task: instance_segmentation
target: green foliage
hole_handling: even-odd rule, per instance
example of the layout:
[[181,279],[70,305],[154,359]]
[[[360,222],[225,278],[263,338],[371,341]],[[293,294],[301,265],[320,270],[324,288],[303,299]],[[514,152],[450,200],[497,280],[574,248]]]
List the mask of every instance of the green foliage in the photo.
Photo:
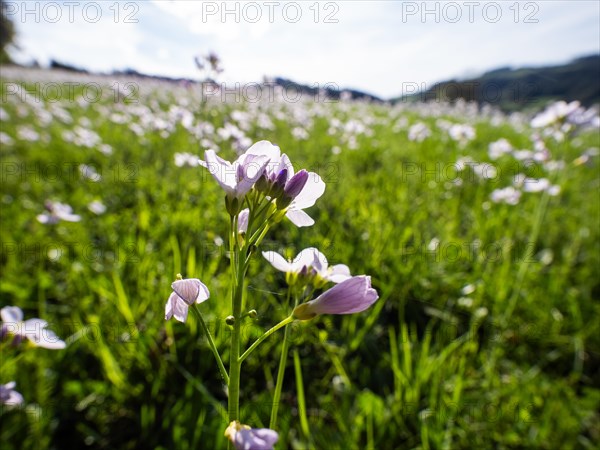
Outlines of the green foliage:
[[[600,438],[599,237],[598,156],[574,164],[586,149],[599,146],[598,133],[583,133],[564,142],[547,141],[553,159],[566,162],[563,169],[553,172],[504,157],[493,163],[499,175],[487,180],[451,168],[461,156],[488,163],[488,144],[505,137],[517,148],[531,148],[529,127],[439,108],[446,119],[459,124],[470,120],[476,131],[475,139],[462,145],[450,139],[427,111],[357,103],[239,103],[203,102],[190,90],[150,84],[135,104],[109,94],[96,103],[82,101],[83,89],[76,89],[74,100],[25,102],[11,94],[1,105],[9,117],[0,130],[14,141],[2,146],[2,244],[0,306],[15,305],[23,308],[26,318],[41,317],[69,344],[65,350],[16,349],[3,342],[0,382],[15,380],[27,406],[3,409],[0,442],[3,449],[78,448],[167,449],[226,448],[227,399],[214,359],[194,315],[184,324],[164,321],[164,308],[175,274],[200,278],[212,293],[201,309],[224,359],[228,361],[229,261],[225,247],[228,222],[222,191],[204,169],[174,166],[175,152],[202,154],[197,139],[179,121],[167,134],[148,121],[142,137],[129,127],[143,115],[164,118],[172,105],[186,106],[197,121],[219,127],[232,122],[235,110],[251,114],[248,137],[276,142],[297,166],[318,171],[328,185],[325,194],[309,212],[317,222],[309,231],[284,222],[271,232],[263,249],[296,253],[307,246],[318,246],[333,264],[346,263],[354,274],[371,274],[381,299],[364,314],[325,317],[291,326],[292,343],[280,408],[278,448],[357,449],[596,448]],[[241,421],[255,427],[268,426],[282,333],[269,337],[244,363],[241,392]],[[250,267],[247,309],[257,309],[258,319],[245,319],[242,336],[244,348],[286,315],[284,277],[257,256]],[[520,172],[561,185],[559,196],[525,192],[517,206],[490,202],[491,191],[509,185]],[[36,221],[48,199],[67,202],[82,221],[49,225]],[[65,139],[64,133],[79,126],[90,128],[115,150],[111,156]],[[420,144],[407,139],[406,127],[394,127],[399,120],[425,123],[434,133]],[[333,118],[344,124],[359,121],[373,133],[355,133],[356,149],[344,131],[328,133]],[[208,133],[226,159],[234,156],[233,142]],[[103,178],[95,183],[80,176],[79,164],[92,165]],[[92,200],[101,200],[108,210],[98,216],[86,208]],[[24,126],[33,128],[40,136],[32,142],[18,137]],[[271,131],[259,125],[255,118],[265,113],[275,125]],[[306,141],[294,137],[292,129],[302,125],[309,132]],[[110,118],[114,113],[128,117],[123,125]],[[60,120],[58,105],[74,120]],[[53,115],[50,122],[42,121],[45,110]],[[27,84],[32,93],[41,87]]]

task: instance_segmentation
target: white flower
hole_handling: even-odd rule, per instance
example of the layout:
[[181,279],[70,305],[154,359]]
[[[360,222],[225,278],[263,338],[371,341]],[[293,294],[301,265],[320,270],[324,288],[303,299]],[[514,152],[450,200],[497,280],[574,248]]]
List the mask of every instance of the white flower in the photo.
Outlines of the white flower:
[[410,127],[408,133],[408,138],[412,141],[421,142],[431,135],[430,129],[422,122],[418,122]]
[[255,147],[264,145],[266,141],[262,141],[255,144],[239,157],[232,163],[228,162],[217,156],[213,150],[205,150],[205,161],[199,161],[199,164],[208,169],[211,174],[225,191],[228,197],[242,200],[262,174],[269,160],[266,156],[254,154],[252,151]]
[[326,257],[317,249],[312,247],[302,250],[292,261],[287,261],[278,253],[272,251],[262,252],[263,256],[276,269],[286,273],[294,274],[298,274],[303,271],[312,271],[323,279],[335,283],[339,283],[351,277],[350,271],[347,265],[341,264],[335,265],[330,267]]
[[490,143],[488,147],[488,154],[491,159],[495,160],[511,152],[513,148],[511,144],[506,139],[502,138],[497,141]]
[[526,192],[540,192],[548,189],[551,185],[549,180],[545,178],[538,179],[532,178],[525,178],[523,181],[523,190]]
[[37,216],[37,220],[41,223],[46,224],[55,224],[62,220],[70,222],[77,222],[81,220],[80,216],[73,213],[72,207],[70,205],[58,202],[50,201],[46,201],[45,204],[46,212]]
[[85,164],[81,164],[80,166],[79,164],[79,169],[82,176],[84,178],[91,181],[96,182],[100,181],[102,177],[101,176],[96,170],[93,166],[90,166]]
[[535,116],[531,122],[531,126],[535,128],[542,128],[556,123],[561,121],[579,109],[580,105],[579,101],[574,101],[567,104],[565,101],[559,101],[550,105],[542,112]]
[[[296,190],[292,188],[299,180],[299,176],[294,177],[295,173],[291,162],[286,154],[281,154],[279,147],[273,145],[267,141],[260,141],[252,146],[246,153],[252,155],[256,158],[260,157],[269,159],[268,163],[264,168],[264,174],[268,181],[272,183],[276,181],[282,174],[285,179],[281,180],[287,192]],[[306,213],[303,210],[314,205],[317,199],[321,197],[325,190],[325,184],[317,173],[303,171],[306,172],[304,183],[298,194],[295,191],[291,202],[286,208],[286,217],[298,227],[311,226],[314,224],[314,220]]]
[[13,381],[12,381],[4,385],[0,385],[0,404],[11,406],[17,406],[23,404],[24,400],[21,394],[14,389],[17,384]]
[[472,126],[465,124],[454,124],[449,128],[448,132],[450,136],[453,140],[458,141],[462,143],[465,143],[475,138],[475,130]]
[[186,152],[181,153],[175,153],[174,157],[175,159],[175,165],[178,167],[188,166],[191,167],[196,167],[200,165],[200,158],[197,156]]
[[184,279],[173,282],[171,286],[173,291],[169,297],[165,309],[165,321],[173,317],[177,320],[183,323],[185,322],[188,314],[188,308],[195,303],[201,303],[207,300],[210,294],[208,288],[198,279]]
[[0,309],[0,316],[2,320],[1,336],[10,335],[14,336],[19,340],[26,338],[34,344],[39,347],[50,349],[62,349],[66,347],[65,342],[58,338],[54,332],[46,328],[49,324],[42,319],[34,318],[23,321],[23,313],[20,308],[13,306],[8,306]]
[[518,190],[511,186],[503,188],[494,190],[491,194],[490,199],[495,203],[506,203],[510,205],[514,205],[518,204],[521,196],[521,191]]
[[97,215],[100,215],[106,212],[106,207],[101,201],[95,200],[88,204],[88,209],[93,213]]

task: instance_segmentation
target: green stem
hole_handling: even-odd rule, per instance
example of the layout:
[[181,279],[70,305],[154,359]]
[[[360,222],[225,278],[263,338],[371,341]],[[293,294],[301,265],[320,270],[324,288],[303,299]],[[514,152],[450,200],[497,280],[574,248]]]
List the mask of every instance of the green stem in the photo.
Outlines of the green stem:
[[284,376],[287,357],[289,348],[289,329],[287,326],[285,329],[280,358],[277,378],[275,390],[273,400],[269,428],[274,429],[276,428],[277,417],[279,404],[281,395],[282,387]]
[[[293,316],[290,316],[285,319],[274,326],[266,332],[253,343],[239,358],[240,363],[244,361],[262,342],[278,330],[292,322],[293,322],[294,318]],[[286,328],[286,337],[287,335],[287,326]]]
[[234,319],[233,330],[231,341],[229,381],[228,390],[229,394],[228,403],[229,421],[239,420],[239,396],[240,382],[241,362],[239,359],[240,348],[241,320],[243,289],[245,270],[245,258],[240,258],[240,254],[246,251],[245,245],[241,250],[236,247],[236,259],[237,263],[236,282],[233,290],[232,301],[232,306]]
[[[277,417],[281,394],[285,370],[289,347],[289,327],[285,326],[284,339],[282,345],[275,390],[273,398],[270,422],[270,428],[275,429],[277,421]],[[289,304],[289,298],[292,292],[292,288],[290,286],[288,289],[287,303]],[[294,291],[295,302],[294,303],[294,310],[298,303],[298,297]]]
[[214,355],[222,377],[223,377],[225,383],[229,385],[229,377],[223,363],[220,355],[214,341],[199,309],[196,303],[192,309],[196,314],[199,320],[201,326],[207,338],[210,347]]

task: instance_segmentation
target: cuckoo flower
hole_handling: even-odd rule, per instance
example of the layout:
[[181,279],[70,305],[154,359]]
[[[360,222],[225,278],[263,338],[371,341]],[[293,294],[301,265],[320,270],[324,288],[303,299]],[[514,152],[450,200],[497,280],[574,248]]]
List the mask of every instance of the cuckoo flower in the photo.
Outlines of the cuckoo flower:
[[73,210],[70,205],[58,202],[47,200],[45,203],[45,208],[47,211],[37,216],[38,221],[43,224],[55,224],[61,221],[76,222],[80,221],[81,217],[77,214],[73,214]]
[[200,161],[200,165],[208,169],[211,174],[225,191],[228,198],[241,201],[252,188],[254,184],[261,176],[269,160],[269,158],[263,154],[253,152],[253,148],[265,141],[261,141],[248,149],[245,153],[240,156],[232,163],[222,159],[212,150],[205,150],[205,161]]
[[310,270],[314,276],[316,275],[325,281],[330,281],[334,283],[339,283],[351,277],[349,268],[343,264],[334,265],[330,267],[326,257],[317,249],[312,247],[302,250],[293,261],[286,261],[282,256],[275,252],[263,252],[263,255],[273,267],[287,274],[298,274],[302,272]]
[[378,299],[378,294],[376,290],[371,287],[371,280],[370,276],[361,275],[350,278],[338,284],[325,292],[315,299],[306,303],[300,305],[294,310],[293,315],[299,320],[309,320],[320,314],[350,314],[364,311]]
[[266,158],[270,160],[265,168],[264,175],[258,183],[269,196],[277,200],[278,209],[286,210],[286,216],[298,227],[310,226],[314,224],[314,220],[307,214],[303,210],[314,205],[317,199],[322,196],[325,190],[325,184],[317,173],[302,170],[295,174],[292,163],[286,154],[281,154],[279,147],[273,145],[267,141],[260,141],[247,150],[247,154]]
[[256,429],[252,428],[237,421],[232,421],[225,432],[225,436],[229,438],[237,450],[272,450],[278,439],[278,433],[268,428]]
[[4,385],[0,385],[0,404],[11,406],[15,406],[20,405],[24,402],[22,395],[14,389],[17,384],[13,381],[12,381]]
[[0,336],[4,337],[8,335],[14,336],[14,342],[18,343],[26,338],[36,346],[49,349],[62,349],[66,347],[65,342],[58,338],[54,332],[46,328],[49,324],[45,321],[37,318],[34,318],[23,321],[23,313],[20,308],[12,306],[8,306],[0,309],[0,315],[2,322]]
[[169,297],[165,309],[165,319],[168,320],[173,317],[177,320],[183,323],[185,322],[188,314],[188,308],[195,303],[201,303],[207,300],[210,294],[208,288],[198,279],[182,279],[172,283],[172,287],[173,291]]

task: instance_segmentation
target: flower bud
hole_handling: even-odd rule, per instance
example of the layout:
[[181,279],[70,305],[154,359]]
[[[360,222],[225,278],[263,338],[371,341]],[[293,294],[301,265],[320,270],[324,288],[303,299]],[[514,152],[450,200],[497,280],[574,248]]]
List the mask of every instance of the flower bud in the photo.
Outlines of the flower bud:
[[298,195],[304,188],[308,180],[309,175],[307,171],[303,169],[294,175],[286,184],[284,189],[284,193],[286,197],[290,197],[292,199],[296,198]]
[[261,175],[261,176],[257,181],[254,186],[255,189],[259,192],[267,192],[269,188],[269,184],[270,184],[265,174]]
[[228,212],[232,217],[237,215],[240,211],[241,205],[242,207],[242,202],[239,201],[237,197],[232,197],[226,196],[225,200],[226,206],[226,208]]
[[277,198],[281,196],[284,191],[287,179],[287,173],[288,173],[287,169],[282,169],[278,174],[271,188],[269,195],[273,198]]
[[235,324],[235,317],[231,315],[230,315],[226,317],[225,321],[227,325],[232,326]]
[[248,316],[253,319],[257,317],[257,311],[253,309],[248,312]]

